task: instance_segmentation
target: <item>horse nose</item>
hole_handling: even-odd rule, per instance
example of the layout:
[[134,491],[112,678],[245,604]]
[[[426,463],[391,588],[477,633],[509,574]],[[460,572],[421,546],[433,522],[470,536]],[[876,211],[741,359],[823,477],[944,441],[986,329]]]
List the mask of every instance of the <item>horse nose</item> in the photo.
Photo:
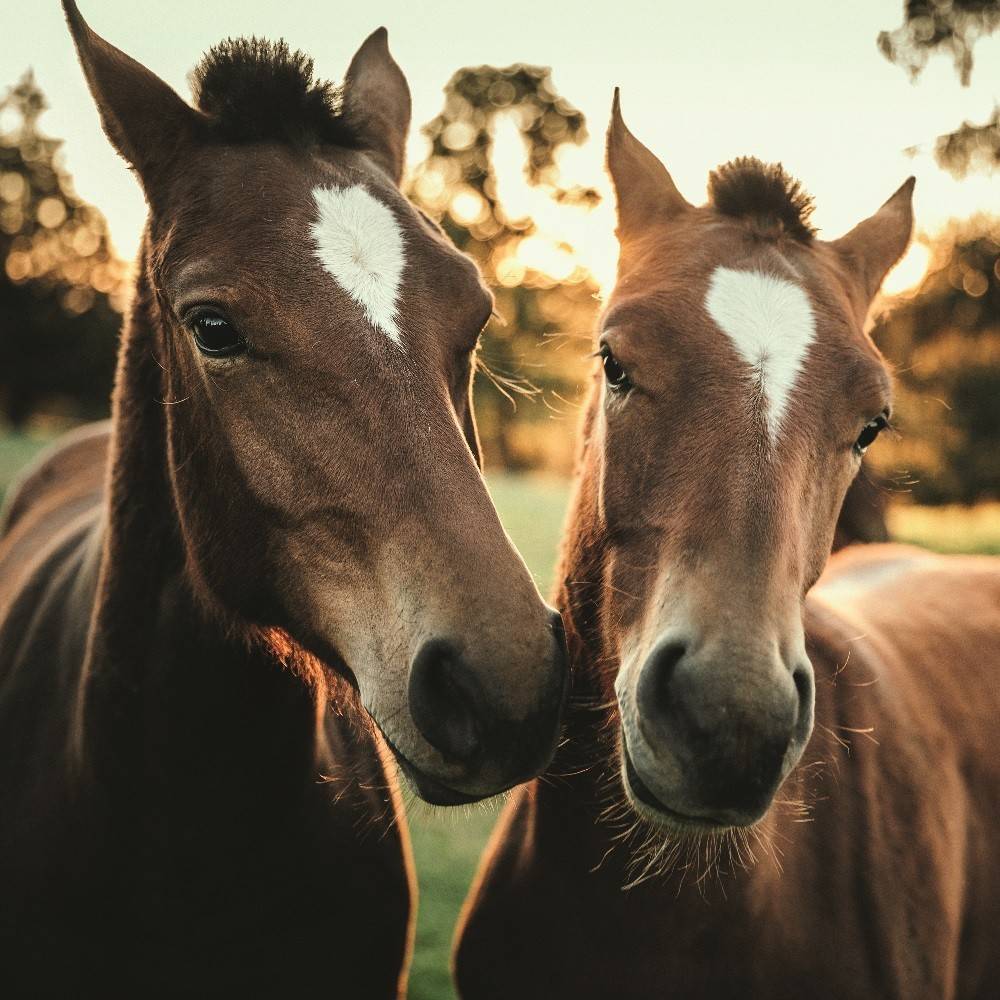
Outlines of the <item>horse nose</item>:
[[570,686],[569,660],[563,622],[559,613],[553,610],[550,614],[551,646],[551,659],[549,665],[549,681],[535,711],[521,722],[497,731],[498,742],[506,744],[508,758],[514,773],[514,782],[520,783],[536,776],[549,764],[555,751],[560,729],[560,725]]
[[483,751],[481,696],[478,683],[452,643],[443,639],[433,639],[424,643],[414,659],[410,671],[408,696],[410,712],[415,725],[427,742],[446,757],[467,767],[475,763]]
[[684,642],[673,641],[661,644],[642,667],[636,694],[644,732],[654,743],[668,750],[683,770],[691,793],[705,809],[740,816],[755,816],[765,811],[782,779],[790,747],[800,742],[811,724],[812,674],[807,664],[790,670],[769,660],[721,660],[718,654],[708,657],[691,652]]
[[[569,686],[568,656],[560,614],[552,612],[549,620],[550,648],[531,707],[523,714],[512,715],[499,690],[489,697],[479,676],[450,640],[437,637],[424,643],[411,664],[409,680],[409,709],[415,726],[426,741],[451,762],[461,765],[467,772],[489,770],[504,774],[504,782],[516,783],[534,776],[547,765],[555,750],[561,716]],[[535,673],[542,664],[532,663]]]

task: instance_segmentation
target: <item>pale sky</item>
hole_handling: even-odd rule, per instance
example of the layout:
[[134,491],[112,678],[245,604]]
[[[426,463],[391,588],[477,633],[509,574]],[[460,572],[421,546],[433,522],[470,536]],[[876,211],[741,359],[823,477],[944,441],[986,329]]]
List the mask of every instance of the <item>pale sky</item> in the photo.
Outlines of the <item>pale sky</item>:
[[[372,0],[357,4],[291,0],[80,0],[81,9],[95,30],[139,60],[189,98],[186,76],[204,50],[227,35],[282,36],[314,57],[319,75],[339,80],[359,42],[380,23],[388,27],[391,49],[411,83],[416,127],[441,109],[441,87],[460,65],[521,61],[551,65],[560,92],[585,113],[592,135],[585,149],[567,158],[570,180],[607,187],[601,171],[602,147],[613,85],[620,85],[627,124],[665,163],[688,200],[703,202],[708,170],[734,156],[749,154],[783,162],[817,199],[816,224],[831,239],[879,206],[911,172],[918,176],[915,203],[919,228],[933,233],[948,217],[1000,209],[1000,188],[995,177],[957,183],[935,165],[929,151],[935,136],[967,119],[985,120],[1000,97],[1000,36],[979,42],[972,85],[962,89],[947,56],[934,57],[916,85],[876,51],[877,32],[901,23],[903,0],[793,0],[692,2],[623,0],[577,4],[514,0],[503,3]],[[119,252],[133,257],[145,211],[138,185],[103,137],[56,0],[1,0],[4,39],[0,49],[0,86],[12,83],[31,65],[52,106],[42,123],[50,134],[66,139],[65,154],[79,192],[106,213]],[[610,207],[586,217],[572,209],[548,210],[522,191],[521,200],[543,217],[542,230],[577,245],[580,256],[607,282],[613,256]],[[501,142],[501,190],[517,196],[516,145]],[[415,126],[409,148],[413,163],[422,156],[425,144]],[[918,144],[926,151],[911,159],[902,150]]]

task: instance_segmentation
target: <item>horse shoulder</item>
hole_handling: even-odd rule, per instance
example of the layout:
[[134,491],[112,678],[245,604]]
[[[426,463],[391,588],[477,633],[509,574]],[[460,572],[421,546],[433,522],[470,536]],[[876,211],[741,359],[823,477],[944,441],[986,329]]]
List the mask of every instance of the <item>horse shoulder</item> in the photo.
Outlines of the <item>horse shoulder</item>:
[[[1000,763],[989,744],[1000,709],[1000,560],[974,556],[941,556],[904,546],[872,546],[872,551],[846,552],[832,560],[829,572],[809,597],[806,624],[817,677],[817,740],[830,742],[837,765],[831,798],[849,807],[855,822],[826,815],[825,823],[848,826],[866,876],[857,889],[867,896],[872,935],[878,940],[884,964],[898,983],[935,983],[948,996],[955,979],[981,983],[992,958],[980,945],[1000,917],[1000,863],[993,834],[1000,814]],[[976,995],[974,985],[958,995]]]

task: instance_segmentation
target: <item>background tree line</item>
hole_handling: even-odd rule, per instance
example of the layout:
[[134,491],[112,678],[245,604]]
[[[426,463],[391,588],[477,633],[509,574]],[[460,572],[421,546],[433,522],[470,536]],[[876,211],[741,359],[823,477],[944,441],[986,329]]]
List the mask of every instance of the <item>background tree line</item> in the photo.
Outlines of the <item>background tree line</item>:
[[[460,68],[445,87],[443,111],[423,127],[430,151],[410,174],[408,193],[479,264],[497,296],[497,316],[483,331],[477,405],[488,461],[497,467],[568,470],[576,421],[575,410],[587,382],[589,342],[599,305],[595,280],[582,266],[571,266],[558,278],[527,265],[517,249],[536,231],[533,219],[511,217],[498,195],[493,141],[500,120],[512,121],[523,142],[525,179],[557,202],[592,207],[600,198],[595,190],[566,184],[558,164],[560,147],[587,139],[585,117],[557,92],[548,68],[519,64]],[[125,303],[128,267],[114,254],[103,215],[76,195],[56,141],[39,130],[44,96],[28,72],[0,103],[0,166],[0,418],[15,429],[40,418],[89,419],[107,413],[118,332]],[[985,215],[957,222],[935,238],[930,266],[919,287],[879,319],[873,335],[898,372],[897,435],[872,452],[883,478],[923,503],[970,502],[1000,495],[1000,217]],[[901,27],[880,34],[878,44],[885,56],[916,76],[935,52],[950,54],[963,81],[974,71],[974,41],[1000,26],[1000,0],[907,0]],[[983,123],[966,122],[934,141],[937,163],[956,174],[997,170],[1000,159],[1000,111]]]

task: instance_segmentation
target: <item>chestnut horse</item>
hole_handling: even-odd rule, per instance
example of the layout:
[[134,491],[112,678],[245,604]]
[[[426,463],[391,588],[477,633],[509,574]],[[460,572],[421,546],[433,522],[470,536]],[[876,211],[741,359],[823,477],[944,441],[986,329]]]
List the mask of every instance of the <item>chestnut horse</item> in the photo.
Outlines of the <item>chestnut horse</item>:
[[838,510],[865,451],[890,418],[888,369],[863,328],[871,300],[910,237],[912,181],[842,239],[821,242],[809,224],[810,200],[782,169],[744,158],[712,174],[709,204],[695,208],[681,196],[661,162],[625,128],[615,99],[607,159],[619,202],[619,276],[600,323],[601,376],[587,408],[577,487],[562,555],[561,588],[575,682],[567,745],[547,777],[516,791],[491,842],[460,928],[454,965],[462,998],[851,998],[994,998],[1000,978],[1000,762],[994,742],[1000,707],[1000,562],[983,557],[940,557],[907,547],[876,545],[844,549],[815,588],[830,551]]
[[311,62],[282,43],[231,39],[210,51],[194,74],[195,108],[145,68],[95,34],[68,0],[67,20],[105,131],[141,181],[149,206],[131,312],[123,333],[111,425],[78,432],[30,473],[7,507],[0,548],[0,990],[6,995],[305,995],[307,988],[345,997],[396,997],[403,989],[411,944],[414,879],[392,756],[424,799],[447,804],[477,800],[539,773],[554,751],[567,673],[560,629],[498,521],[480,474],[470,392],[475,345],[492,305],[476,269],[399,193],[410,93],[379,29],[355,54],[342,87],[313,81]]

